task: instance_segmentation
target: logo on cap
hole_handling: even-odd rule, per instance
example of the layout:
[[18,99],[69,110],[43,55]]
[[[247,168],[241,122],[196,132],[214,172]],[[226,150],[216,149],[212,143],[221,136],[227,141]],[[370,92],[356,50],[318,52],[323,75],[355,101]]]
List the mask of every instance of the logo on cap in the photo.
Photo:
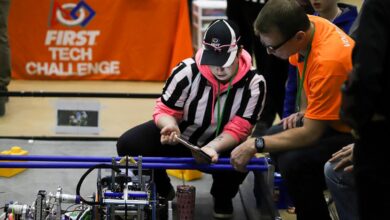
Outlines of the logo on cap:
[[216,47],[217,49],[220,45],[220,40],[217,38],[212,38],[211,41],[211,45],[213,46],[214,50],[218,51],[217,50]]

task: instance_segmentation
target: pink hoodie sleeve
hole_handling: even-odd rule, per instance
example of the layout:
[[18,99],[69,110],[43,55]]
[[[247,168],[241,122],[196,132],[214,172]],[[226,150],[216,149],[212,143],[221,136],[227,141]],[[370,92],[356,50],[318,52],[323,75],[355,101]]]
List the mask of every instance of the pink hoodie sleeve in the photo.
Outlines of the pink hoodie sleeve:
[[253,126],[250,122],[238,116],[236,116],[226,125],[225,126],[223,132],[225,132],[233,136],[239,143],[245,140],[248,136],[252,130]]
[[153,119],[156,124],[159,118],[164,115],[169,115],[175,118],[178,122],[181,121],[183,114],[183,112],[182,111],[174,110],[170,108],[163,103],[162,104],[161,98],[156,99],[156,103],[153,115]]

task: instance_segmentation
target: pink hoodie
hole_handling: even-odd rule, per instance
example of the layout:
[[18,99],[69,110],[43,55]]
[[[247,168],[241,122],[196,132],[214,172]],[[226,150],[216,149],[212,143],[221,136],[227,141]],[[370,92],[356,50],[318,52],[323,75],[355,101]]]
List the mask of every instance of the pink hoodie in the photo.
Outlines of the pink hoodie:
[[[225,126],[223,132],[228,133],[234,137],[238,142],[245,140],[250,133],[253,127],[248,121],[238,116],[234,116]],[[195,56],[195,60],[198,68],[201,74],[208,80],[211,85],[213,89],[213,96],[212,117],[213,122],[214,120],[214,106],[215,100],[218,95],[218,82],[215,78],[210,69],[207,65],[200,65],[201,50],[198,50]],[[161,97],[156,102],[155,110],[153,116],[155,124],[162,115],[169,115],[174,117],[178,121],[180,121],[183,115],[182,111],[173,110],[161,102]],[[239,81],[244,77],[251,67],[251,58],[248,52],[243,49],[242,50],[239,61],[239,66],[238,71],[232,82],[232,86]],[[220,84],[220,92],[224,92],[228,89],[229,83],[225,84]]]

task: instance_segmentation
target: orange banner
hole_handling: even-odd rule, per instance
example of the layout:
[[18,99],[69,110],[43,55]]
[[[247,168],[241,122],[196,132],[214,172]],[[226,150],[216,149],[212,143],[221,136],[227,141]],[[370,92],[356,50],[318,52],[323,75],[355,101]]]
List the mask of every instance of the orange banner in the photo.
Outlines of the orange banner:
[[169,75],[171,69],[184,58],[192,56],[192,49],[187,0],[52,0],[48,1],[24,0],[22,1],[11,1],[11,8],[9,20],[9,32],[12,62],[12,77],[16,79],[59,80],[125,80],[164,81]]

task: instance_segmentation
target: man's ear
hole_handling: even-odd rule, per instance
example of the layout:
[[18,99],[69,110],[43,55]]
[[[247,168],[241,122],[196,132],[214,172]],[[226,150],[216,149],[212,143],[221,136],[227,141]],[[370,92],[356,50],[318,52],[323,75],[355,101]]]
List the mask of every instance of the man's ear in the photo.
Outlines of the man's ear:
[[303,31],[299,31],[295,34],[295,38],[299,41],[304,40],[302,39],[306,39],[305,38],[307,34],[307,33]]

